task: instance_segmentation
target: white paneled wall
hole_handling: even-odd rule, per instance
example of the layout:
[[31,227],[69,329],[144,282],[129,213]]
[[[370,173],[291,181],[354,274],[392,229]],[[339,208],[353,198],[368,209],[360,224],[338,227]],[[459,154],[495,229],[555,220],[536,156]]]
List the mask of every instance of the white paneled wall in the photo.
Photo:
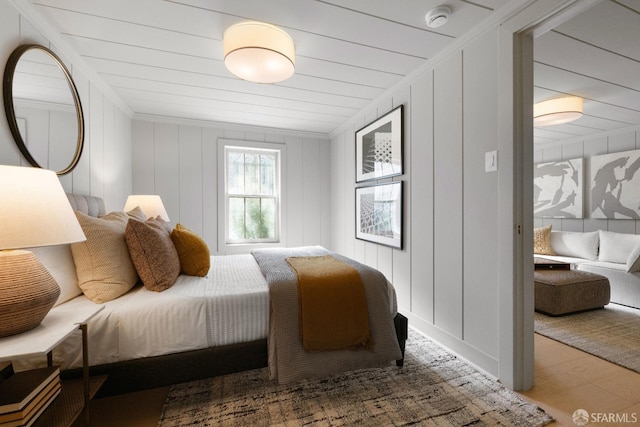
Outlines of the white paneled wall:
[[599,229],[623,233],[640,234],[640,220],[624,219],[595,219],[589,218],[589,207],[591,203],[589,187],[590,172],[588,159],[593,156],[640,149],[640,128],[636,126],[623,130],[610,133],[605,133],[585,139],[575,139],[561,143],[542,145],[534,148],[534,163],[542,163],[579,158],[583,158],[584,195],[583,199],[585,219],[568,219],[534,218],[534,226],[538,227],[542,226],[551,225],[554,230],[574,231],[594,231]]
[[288,246],[321,245],[329,248],[331,239],[330,196],[332,178],[329,173],[330,155],[330,142],[326,139],[248,128],[203,127],[192,125],[135,120],[133,124],[133,194],[157,194],[161,196],[172,223],[181,223],[202,235],[213,253],[223,253],[218,246],[218,174],[217,139],[279,143],[286,144],[285,180],[283,184],[286,196],[282,214],[286,224],[284,240]]
[[463,191],[463,140],[462,127],[463,123],[462,59],[462,51],[450,57],[434,70],[434,160],[433,168],[434,180],[433,194],[434,204],[434,245],[437,249],[434,253],[434,304],[435,314],[434,325],[458,339],[462,339],[463,317],[463,248]]
[[[494,375],[499,376],[501,330],[498,320],[500,308],[498,234],[511,232],[511,225],[499,223],[499,173],[512,174],[511,159],[501,159],[501,171],[488,173],[484,169],[485,152],[499,149],[498,131],[499,39],[497,29],[475,39],[463,49],[453,53],[375,106],[363,112],[332,136],[331,168],[332,182],[332,243],[337,251],[380,269],[395,286],[400,311],[409,317],[412,324]],[[404,152],[405,174],[391,179],[405,181],[404,250],[397,250],[355,239],[354,172],[354,131],[401,104],[405,104]]]
[[[126,114],[119,110],[109,98],[104,95],[91,80],[61,54],[49,40],[6,2],[0,2],[0,63],[5,64],[13,50],[21,44],[36,43],[48,47],[59,54],[72,75],[79,93],[84,112],[85,124],[85,144],[83,153],[77,166],[72,172],[59,178],[66,191],[82,194],[90,194],[104,198],[107,210],[121,210],[128,195],[131,191],[131,120]],[[27,166],[12,138],[4,113],[0,123],[0,164]]]

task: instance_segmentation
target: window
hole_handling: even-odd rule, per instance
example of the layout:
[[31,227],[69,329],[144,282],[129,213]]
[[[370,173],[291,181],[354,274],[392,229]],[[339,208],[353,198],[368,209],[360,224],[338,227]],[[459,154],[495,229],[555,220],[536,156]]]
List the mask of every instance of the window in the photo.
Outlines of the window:
[[280,241],[280,150],[251,147],[229,146],[225,145],[224,150],[225,174],[224,178],[225,186],[225,235],[227,244],[242,243],[274,243]]

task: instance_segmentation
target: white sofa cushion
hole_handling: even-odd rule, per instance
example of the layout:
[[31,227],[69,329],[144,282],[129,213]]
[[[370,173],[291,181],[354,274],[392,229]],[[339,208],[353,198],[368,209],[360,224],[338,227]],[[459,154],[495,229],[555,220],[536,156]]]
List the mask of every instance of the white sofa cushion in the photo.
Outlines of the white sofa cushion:
[[599,236],[598,231],[590,232],[578,232],[552,231],[550,238],[551,246],[556,254],[561,256],[581,258],[589,260],[594,260],[598,259],[598,250]]
[[615,263],[626,264],[636,245],[640,243],[640,235],[613,232],[600,230],[600,248],[598,260],[605,262],[611,262]]
[[634,248],[629,255],[626,262],[626,272],[636,272],[640,271],[640,242]]

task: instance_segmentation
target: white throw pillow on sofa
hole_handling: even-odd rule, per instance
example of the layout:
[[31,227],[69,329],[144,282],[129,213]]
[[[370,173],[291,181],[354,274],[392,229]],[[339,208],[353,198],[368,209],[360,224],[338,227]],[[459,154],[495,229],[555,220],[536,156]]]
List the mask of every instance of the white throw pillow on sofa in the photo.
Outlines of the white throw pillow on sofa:
[[640,243],[640,235],[621,233],[600,230],[600,246],[599,261],[626,264],[630,255],[638,243]]
[[551,245],[556,255],[594,260],[598,259],[598,249],[599,235],[597,231],[591,232],[578,232],[552,231],[550,238]]
[[629,255],[626,262],[626,272],[636,272],[640,271],[640,242],[634,248]]

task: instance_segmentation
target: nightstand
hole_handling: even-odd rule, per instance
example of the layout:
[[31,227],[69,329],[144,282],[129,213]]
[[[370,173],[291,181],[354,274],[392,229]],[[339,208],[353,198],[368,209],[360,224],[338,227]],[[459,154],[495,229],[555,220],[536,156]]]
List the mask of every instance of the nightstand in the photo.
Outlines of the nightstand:
[[89,378],[87,323],[105,306],[93,305],[65,307],[64,303],[53,308],[47,315],[39,326],[21,334],[0,338],[0,362],[29,356],[46,355],[48,366],[52,365],[52,350],[80,328],[82,335],[83,367],[83,379],[63,381],[61,393],[46,411],[37,420],[33,426],[50,426],[71,425],[84,410],[85,416],[85,424],[90,426],[89,405],[90,400],[104,383],[106,376],[94,377]]

